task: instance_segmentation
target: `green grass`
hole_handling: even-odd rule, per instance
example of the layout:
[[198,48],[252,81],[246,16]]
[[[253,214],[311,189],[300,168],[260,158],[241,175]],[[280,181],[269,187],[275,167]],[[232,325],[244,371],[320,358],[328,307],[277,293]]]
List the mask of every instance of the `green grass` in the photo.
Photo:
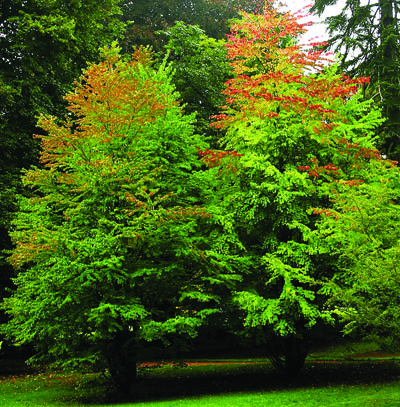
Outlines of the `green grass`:
[[338,388],[318,389],[299,389],[286,391],[270,392],[246,393],[239,393],[214,396],[206,396],[195,398],[188,398],[181,400],[174,400],[155,402],[128,404],[128,406],[145,407],[206,406],[214,407],[227,406],[266,406],[270,407],[295,406],[319,407],[324,406],[352,406],[356,407],[365,406],[399,406],[400,392],[398,385],[387,385],[382,387],[371,387],[367,389],[361,386],[354,387],[342,386]]
[[[333,360],[337,361],[350,360],[363,354],[367,354],[370,352],[379,351],[379,345],[373,342],[355,342],[342,340],[344,341],[338,342],[331,346],[325,347],[321,350],[312,352],[308,357],[308,360]],[[366,356],[365,359],[369,359]]]
[[[248,364],[204,365],[199,366],[177,367],[167,366],[141,369],[139,379],[130,396],[125,399],[116,394],[101,375],[58,371],[16,376],[8,376],[0,377],[0,407],[36,407],[40,406],[57,407],[81,407],[85,406],[100,407],[168,407],[227,406],[231,407],[248,406],[278,407],[295,406],[317,407],[344,406],[354,407],[385,406],[400,406],[400,360],[353,360],[354,356],[374,350],[374,345],[347,345],[314,353],[309,358],[302,373],[295,381],[289,382],[278,374],[270,364],[261,359],[245,359],[240,361],[253,362]],[[236,358],[230,362],[239,362]]]
[[[139,381],[136,389],[128,399],[117,401],[118,397],[110,391],[105,382],[97,375],[58,372],[14,377],[9,377],[0,381],[0,406],[9,407],[20,407],[55,406],[73,407],[92,406],[129,407],[220,406],[234,407],[239,406],[305,406],[309,407],[326,406],[400,406],[400,366],[394,362],[344,362],[333,364],[315,364],[308,362],[304,373],[297,381],[290,383],[277,376],[268,363],[251,365],[200,366],[181,368],[164,367],[150,370]],[[107,404],[99,400],[111,400]]]

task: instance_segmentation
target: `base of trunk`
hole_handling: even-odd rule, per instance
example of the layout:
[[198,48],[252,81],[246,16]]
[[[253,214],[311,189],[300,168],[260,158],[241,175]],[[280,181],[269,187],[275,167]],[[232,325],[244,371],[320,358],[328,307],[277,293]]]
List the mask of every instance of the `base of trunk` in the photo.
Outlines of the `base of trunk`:
[[309,351],[308,347],[304,340],[294,337],[280,337],[274,341],[268,351],[268,358],[276,369],[283,373],[286,377],[291,378],[295,377],[302,369]]

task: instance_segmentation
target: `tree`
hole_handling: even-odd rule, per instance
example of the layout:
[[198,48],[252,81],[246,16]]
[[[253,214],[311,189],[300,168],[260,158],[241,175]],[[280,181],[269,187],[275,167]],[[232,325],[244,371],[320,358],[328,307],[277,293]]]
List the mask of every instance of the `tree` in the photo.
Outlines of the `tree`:
[[42,142],[41,162],[45,168],[33,168],[25,172],[23,183],[33,189],[33,198],[22,198],[11,236],[16,246],[9,260],[18,270],[15,293],[2,306],[13,319],[1,329],[17,343],[33,343],[38,353],[30,361],[37,362],[48,360],[64,365],[105,361],[116,385],[126,392],[135,376],[139,346],[142,340],[149,341],[177,334],[195,336],[197,328],[213,310],[216,300],[207,285],[212,276],[201,250],[203,237],[196,232],[208,215],[199,204],[200,186],[196,179],[196,170],[200,165],[195,147],[206,148],[204,142],[193,133],[192,116],[184,116],[176,100],[178,96],[170,82],[171,70],[163,64],[158,70],[153,70],[149,50],[137,50],[131,60],[119,56],[117,47],[102,49],[104,61],[89,66],[73,91],[65,96],[69,106],[69,114],[64,121],[51,116],[42,116],[39,123],[47,135],[37,136]]
[[110,42],[121,34],[122,25],[114,15],[119,12],[114,0],[99,2],[90,1],[84,3],[77,1],[67,5],[61,1],[44,2],[37,0],[29,2],[5,0],[0,7],[1,22],[0,27],[0,96],[2,100],[2,114],[0,120],[2,152],[2,169],[8,166],[19,169],[29,166],[32,162],[32,149],[34,155],[38,150],[36,144],[30,139],[36,127],[36,117],[42,112],[57,114],[65,108],[62,97],[70,87],[73,80],[79,76],[82,68],[86,67],[87,61],[94,61],[98,56],[98,47]]
[[228,57],[234,70],[234,77],[226,83],[226,102],[222,113],[216,117],[215,126],[226,128],[226,136],[221,139],[222,150],[200,152],[216,179],[215,191],[210,199],[209,208],[218,226],[214,234],[214,247],[209,256],[213,256],[238,276],[238,281],[230,290],[232,294],[231,304],[242,313],[244,328],[254,332],[265,342],[272,361],[289,375],[297,372],[302,366],[308,350],[307,341],[314,328],[321,324],[333,323],[333,317],[326,305],[327,298],[322,281],[333,277],[336,270],[335,260],[328,247],[315,236],[319,212],[312,208],[319,208],[322,212],[331,206],[330,184],[332,177],[348,184],[357,179],[356,152],[349,157],[348,145],[357,145],[364,161],[377,154],[372,141],[374,129],[381,123],[380,113],[372,107],[372,101],[362,101],[358,89],[367,79],[351,79],[337,72],[337,65],[326,65],[329,59],[321,50],[322,44],[301,45],[295,39],[306,30],[306,25],[299,23],[300,14],[281,13],[267,4],[262,14],[241,13],[241,19],[234,21],[228,41]]
[[[342,55],[341,67],[350,75],[361,75],[371,77],[370,83],[365,88],[365,97],[374,99],[375,103],[382,109],[384,116],[387,120],[381,125],[379,130],[381,141],[380,146],[383,152],[390,158],[398,160],[400,139],[399,132],[400,102],[399,95],[399,84],[400,76],[399,63],[400,35],[397,17],[400,2],[393,0],[381,0],[373,1],[347,0],[340,14],[327,18],[328,27],[331,38],[329,48]],[[335,5],[338,1],[316,0],[312,10],[321,15],[328,5]]]
[[128,50],[133,45],[151,45],[158,50],[162,49],[161,37],[156,37],[155,32],[161,30],[165,30],[175,25],[176,21],[183,21],[187,24],[200,26],[208,36],[218,39],[223,38],[229,30],[228,28],[230,19],[238,16],[238,12],[241,8],[247,11],[254,11],[257,9],[261,9],[264,2],[259,0],[183,0],[185,1],[169,0],[168,1],[160,0],[150,1],[138,0],[133,1],[127,0],[121,3],[121,8],[123,12],[123,16],[122,20],[128,24],[128,28],[125,35],[124,49]]
[[196,132],[207,135],[211,140],[217,140],[220,136],[218,129],[210,127],[211,117],[220,113],[220,107],[224,102],[223,90],[224,84],[231,76],[232,70],[228,62],[223,40],[216,40],[205,35],[204,31],[197,26],[190,26],[178,21],[175,26],[165,31],[158,32],[166,38],[166,49],[168,56],[168,60],[174,69],[173,82],[180,95],[185,106],[185,112],[189,114],[196,112]]
[[[40,113],[57,114],[65,110],[65,103],[62,97],[71,87],[72,81],[81,74],[81,70],[87,66],[87,61],[96,61],[98,57],[98,48],[110,43],[123,32],[123,26],[116,16],[120,10],[116,7],[116,0],[66,2],[58,0],[47,1],[35,0],[28,1],[16,0],[3,0],[0,5],[0,168],[0,251],[11,248],[11,243],[7,233],[13,213],[16,209],[15,195],[22,192],[20,178],[22,169],[38,163],[39,144],[31,135],[40,131],[37,127],[37,117]],[[2,289],[11,283],[9,279],[11,271],[1,255],[0,259],[1,275],[0,299],[4,296]]]

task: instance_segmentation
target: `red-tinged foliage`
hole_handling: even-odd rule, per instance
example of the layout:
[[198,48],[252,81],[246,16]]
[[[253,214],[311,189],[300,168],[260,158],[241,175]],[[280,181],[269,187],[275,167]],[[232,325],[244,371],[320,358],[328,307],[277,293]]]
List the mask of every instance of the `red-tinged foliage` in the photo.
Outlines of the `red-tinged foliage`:
[[[307,68],[307,61],[311,62],[315,59],[316,55],[320,56],[322,51],[316,50],[301,51],[302,46],[297,44],[285,43],[289,36],[294,38],[306,32],[306,28],[310,23],[300,23],[299,20],[302,14],[298,13],[293,14],[289,12],[283,13],[267,5],[261,14],[255,15],[243,12],[242,19],[231,26],[231,34],[228,35],[228,56],[237,73],[242,69],[241,62],[245,58],[250,58],[258,56],[262,57],[262,62],[266,62],[269,67],[274,63],[286,63],[288,59],[291,64],[300,65]],[[321,42],[317,45],[323,45]],[[285,46],[281,47],[284,42]]]
[[338,214],[334,211],[330,209],[313,208],[313,214],[319,215],[323,215],[322,214],[327,217],[332,217],[336,219],[337,221],[338,217]]
[[[246,120],[246,116],[249,111],[261,118],[278,118],[282,111],[293,112],[301,116],[307,116],[317,121],[314,130],[317,134],[329,131],[333,124],[329,123],[338,117],[338,112],[328,106],[329,102],[339,98],[344,104],[346,99],[355,94],[361,84],[368,82],[368,78],[351,79],[345,75],[338,76],[334,79],[311,74],[322,72],[327,62],[332,62],[331,58],[321,50],[323,43],[312,42],[304,44],[295,39],[305,32],[309,23],[300,23],[299,18],[304,17],[304,10],[293,14],[289,12],[283,13],[271,7],[268,1],[263,13],[257,15],[242,13],[242,19],[232,25],[227,46],[230,62],[234,69],[235,77],[228,81],[224,93],[227,97],[222,114],[215,116],[213,126],[220,128],[228,126],[238,120]],[[237,114],[239,109],[243,114]]]
[[[299,120],[314,133],[309,136],[321,145],[333,148],[334,153],[347,157],[346,167],[351,161],[351,168],[359,169],[367,160],[381,160],[382,156],[377,149],[354,142],[347,136],[342,139],[338,130],[340,123],[349,124],[353,120],[343,108],[357,93],[361,85],[369,82],[369,77],[351,78],[343,74],[330,74],[326,67],[327,63],[333,62],[329,54],[323,52],[322,48],[325,44],[312,41],[304,44],[297,38],[305,32],[309,23],[300,23],[300,18],[307,17],[307,7],[297,13],[283,12],[271,7],[271,2],[267,1],[263,12],[257,15],[242,12],[242,19],[232,25],[227,46],[230,62],[234,69],[235,76],[225,84],[226,105],[222,107],[222,113],[213,117],[215,121],[212,125],[218,128],[231,128],[249,120],[250,117],[257,117],[262,120],[269,120],[279,126],[288,121]],[[337,180],[344,176],[339,159],[336,163],[329,162],[324,165],[298,166],[299,170],[307,172],[310,177],[316,179],[324,175],[326,179]],[[234,149],[236,144],[230,144],[227,149]],[[356,181],[348,185],[357,185]]]
[[359,186],[364,183],[364,180],[358,179],[353,179],[355,180],[351,180],[345,181],[347,180],[342,180],[340,181],[341,183],[350,187],[357,186]]
[[[59,244],[59,239],[56,232],[49,233],[45,227],[39,227],[27,236],[22,233],[19,236],[18,247],[9,258],[10,261],[16,269],[18,269],[31,261],[36,261],[44,253],[52,253],[56,251]],[[37,198],[35,202],[39,202]]]
[[[208,167],[212,168],[221,165],[222,162],[224,158],[229,157],[234,157],[234,158],[243,156],[243,154],[240,154],[236,151],[210,150],[212,149],[207,148],[206,150],[202,151],[199,149],[198,155],[203,158],[200,160],[205,163]],[[229,166],[232,164],[230,163],[227,165]]]
[[[41,162],[47,167],[62,166],[65,158],[69,157],[83,140],[90,137],[94,142],[101,144],[111,143],[115,139],[127,137],[124,133],[129,126],[140,126],[153,121],[165,111],[166,103],[159,88],[160,84],[149,78],[143,84],[140,78],[133,78],[130,72],[134,71],[139,66],[149,66],[151,62],[151,51],[144,49],[140,49],[135,51],[130,62],[120,64],[117,57],[108,59],[98,64],[93,64],[86,70],[82,79],[75,82],[75,91],[68,94],[65,98],[69,103],[68,110],[77,118],[72,125],[71,121],[63,122],[61,127],[51,118],[42,118],[41,125],[53,137],[39,136],[34,136],[42,139]],[[104,166],[105,162],[92,162],[91,165],[98,166]],[[84,161],[89,159],[82,150],[82,157]],[[130,77],[127,81],[120,80],[123,76]]]
[[219,175],[227,171],[236,175],[237,175],[237,158],[238,158],[244,155],[240,154],[235,151],[231,151],[215,150],[207,149],[204,151],[199,151],[199,156],[202,157],[201,160],[204,163],[210,168],[220,167],[218,174]]
[[[151,51],[142,48],[135,51],[131,60],[123,59],[113,50],[107,54],[102,62],[89,66],[79,82],[75,81],[75,91],[66,95],[70,113],[64,122],[53,117],[41,117],[39,124],[48,134],[34,137],[42,139],[41,162],[46,170],[39,169],[27,171],[22,181],[47,195],[40,204],[36,198],[32,198],[32,211],[35,205],[47,205],[51,208],[60,207],[53,212],[60,214],[60,221],[71,221],[71,210],[65,209],[81,205],[81,198],[97,192],[108,197],[108,206],[113,208],[117,201],[126,222],[135,221],[135,217],[146,216],[166,204],[162,217],[158,215],[151,219],[160,222],[177,220],[180,214],[184,217],[207,216],[204,209],[196,206],[184,209],[179,206],[175,207],[176,201],[175,192],[168,192],[171,185],[164,165],[159,165],[158,154],[171,154],[171,146],[175,141],[165,132],[170,151],[165,153],[160,137],[149,129],[164,122],[167,111],[176,111],[179,119],[180,107],[170,87],[166,93],[165,83],[155,74],[151,74]],[[9,259],[17,267],[24,263],[35,260],[41,252],[51,250],[51,245],[46,237],[49,232],[45,227],[38,231],[38,238],[33,234],[25,240],[19,237],[16,251]],[[190,150],[182,154],[183,143],[176,141],[176,151],[186,157]],[[193,131],[186,123],[190,118],[181,122],[183,131]],[[162,179],[167,184],[161,188],[154,185]],[[196,156],[192,150],[190,159],[195,162]],[[157,141],[152,141],[153,134]],[[181,176],[186,177],[184,171]]]
[[[340,167],[337,166],[331,163],[327,164],[329,165],[321,166],[315,165],[311,167],[307,165],[305,166],[298,166],[299,171],[304,171],[308,173],[310,177],[314,177],[318,178],[322,175],[326,175],[335,177],[336,178],[342,175]],[[312,161],[315,162],[317,161]]]

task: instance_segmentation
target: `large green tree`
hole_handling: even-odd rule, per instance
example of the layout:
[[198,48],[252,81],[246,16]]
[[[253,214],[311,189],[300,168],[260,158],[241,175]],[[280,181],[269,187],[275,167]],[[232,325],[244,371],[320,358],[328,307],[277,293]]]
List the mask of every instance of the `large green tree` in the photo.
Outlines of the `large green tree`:
[[[16,203],[15,194],[21,191],[20,170],[38,162],[38,142],[31,136],[38,131],[37,118],[40,113],[57,114],[65,109],[65,103],[62,97],[71,87],[73,80],[81,75],[81,70],[87,66],[87,61],[95,61],[98,57],[98,47],[108,44],[123,33],[123,27],[117,16],[119,10],[116,6],[117,0],[76,1],[66,2],[58,0],[41,1],[5,0],[0,2],[0,103],[1,107],[0,120],[0,251],[12,248],[7,232]],[[0,255],[0,299],[4,294],[3,289],[11,284],[9,278],[13,271],[5,264],[3,255]]]
[[[331,312],[326,306],[327,297],[322,282],[333,277],[336,270],[335,257],[331,256],[330,249],[314,235],[319,214],[331,206],[330,193],[332,178],[351,184],[358,175],[356,161],[358,153],[367,162],[376,155],[372,140],[374,128],[381,123],[380,112],[373,109],[371,101],[362,101],[358,88],[368,79],[364,78],[353,80],[337,72],[336,65],[326,66],[327,58],[319,47],[300,45],[295,39],[306,30],[296,16],[267,7],[259,15],[244,13],[231,27],[232,33],[228,39],[228,56],[235,73],[225,88],[226,102],[222,114],[217,116],[215,126],[226,128],[226,136],[221,139],[222,151],[202,151],[203,158],[216,178],[216,185],[210,196],[210,210],[218,226],[213,234],[214,250],[211,254],[239,277],[240,281],[231,288],[231,305],[241,312],[245,329],[258,333],[260,339],[266,341],[272,361],[289,374],[296,372],[302,365],[307,354],[307,339],[318,325],[333,322]],[[349,145],[359,145],[359,150],[349,152]]]
[[[396,0],[346,0],[340,13],[326,19],[330,36],[329,48],[342,56],[341,65],[342,69],[350,75],[359,75],[368,76],[372,79],[369,84],[365,86],[365,97],[373,99],[377,106],[381,108],[386,121],[380,127],[380,146],[383,152],[391,158],[399,160],[400,156],[400,100],[399,96],[400,86],[400,75],[399,62],[400,40],[399,26],[397,17],[400,3]],[[338,0],[316,0],[312,10],[321,15],[328,6],[336,4]]]
[[199,205],[201,186],[195,175],[200,166],[196,146],[203,149],[207,146],[193,133],[192,116],[183,114],[177,100],[178,95],[170,83],[171,69],[163,65],[155,71],[148,50],[138,50],[131,60],[120,57],[116,48],[103,49],[104,61],[90,66],[72,92],[66,96],[72,116],[63,120],[48,116],[41,116],[40,125],[47,133],[39,137],[42,142],[41,162],[45,168],[33,168],[25,172],[23,183],[33,189],[33,198],[21,198],[21,207],[13,225],[12,237],[16,247],[10,259],[17,271],[16,292],[2,305],[12,318],[1,330],[17,343],[33,343],[37,352],[34,361],[48,360],[62,364],[105,362],[116,385],[127,392],[135,376],[140,341],[158,339],[175,334],[195,336],[197,328],[213,310],[216,300],[208,287],[211,276],[201,248],[204,244],[198,229],[207,215]]

